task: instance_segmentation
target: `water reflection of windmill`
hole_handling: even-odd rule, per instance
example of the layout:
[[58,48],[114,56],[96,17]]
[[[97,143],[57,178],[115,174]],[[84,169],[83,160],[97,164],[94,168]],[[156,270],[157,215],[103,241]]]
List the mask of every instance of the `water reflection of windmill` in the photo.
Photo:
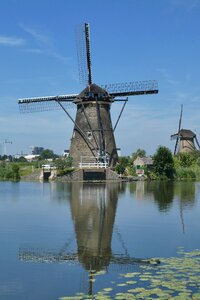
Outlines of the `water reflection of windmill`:
[[[174,151],[174,155],[178,153],[187,152],[192,152],[198,149],[200,149],[200,146],[195,133],[192,131],[188,129],[181,129],[182,121],[183,105],[181,105],[181,111],[179,121],[178,132],[175,134],[171,135],[171,139],[176,139],[176,141]],[[197,146],[196,148],[195,143],[196,141]]]
[[[153,81],[155,80],[105,85],[100,87],[92,82],[91,60],[90,51],[90,43],[89,24],[85,23],[80,29],[80,35],[78,39],[78,48],[79,68],[80,78],[86,88],[79,94],[71,94],[54,96],[42,97],[19,99],[19,104],[22,112],[31,112],[54,109],[59,107],[62,108],[74,124],[74,128],[71,141],[70,151],[70,155],[73,159],[74,166],[89,164],[93,163],[94,164],[103,163],[105,167],[115,165],[118,157],[114,134],[116,128],[128,98],[118,99],[116,97],[125,97],[135,95],[153,94],[158,93],[158,89],[157,82]],[[122,101],[123,105],[114,127],[112,125],[110,113],[110,109],[112,102]],[[67,104],[70,102],[74,103],[77,107],[76,118],[74,120],[67,110]]]
[[55,251],[40,249],[21,249],[20,251],[19,258],[24,261],[54,263],[67,263],[78,262],[88,271],[89,279],[89,288],[88,293],[92,294],[93,281],[92,280],[95,272],[107,269],[110,264],[124,270],[128,270],[132,264],[139,263],[148,263],[152,260],[144,259],[138,259],[130,256],[126,253],[121,253],[116,255],[112,253],[111,244],[118,198],[119,186],[118,184],[95,184],[82,184],[81,186],[77,183],[72,186],[72,192],[70,206],[76,235],[77,247],[77,252],[70,252],[67,247],[59,251]]

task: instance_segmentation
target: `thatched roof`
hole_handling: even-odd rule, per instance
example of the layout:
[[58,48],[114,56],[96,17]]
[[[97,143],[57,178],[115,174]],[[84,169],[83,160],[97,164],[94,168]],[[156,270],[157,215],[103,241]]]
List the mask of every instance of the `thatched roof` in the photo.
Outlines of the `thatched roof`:
[[179,132],[179,134],[178,133],[171,135],[171,139],[174,139],[178,137],[178,135],[181,137],[179,138],[190,139],[195,138],[196,136],[196,135],[193,131],[186,129],[181,129]]
[[179,134],[180,134],[181,137],[186,138],[193,138],[197,135],[192,131],[187,129],[181,129]]

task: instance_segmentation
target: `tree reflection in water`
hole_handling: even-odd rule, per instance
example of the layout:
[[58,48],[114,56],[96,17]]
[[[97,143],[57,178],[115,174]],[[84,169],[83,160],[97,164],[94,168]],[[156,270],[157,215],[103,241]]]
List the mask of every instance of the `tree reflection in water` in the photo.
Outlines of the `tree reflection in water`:
[[189,206],[193,207],[196,201],[195,186],[195,182],[191,181],[182,182],[182,181],[178,182],[174,181],[155,181],[151,182],[139,181],[134,183],[130,184],[129,189],[130,187],[130,193],[135,195],[136,199],[142,199],[154,201],[157,205],[160,212],[164,212],[165,213],[170,210],[174,201],[178,201],[179,205],[180,216],[182,227],[183,234],[185,231],[185,227],[183,211]]
[[139,182],[134,182],[129,185],[129,190],[131,194],[134,194],[135,198],[139,200],[143,199],[146,200],[154,201],[157,205],[160,212],[165,212],[169,211],[175,199],[178,199],[183,208],[187,206],[193,206],[196,200],[195,189],[195,182],[189,181],[185,182],[167,181],[154,181],[150,182],[142,181],[137,181]]

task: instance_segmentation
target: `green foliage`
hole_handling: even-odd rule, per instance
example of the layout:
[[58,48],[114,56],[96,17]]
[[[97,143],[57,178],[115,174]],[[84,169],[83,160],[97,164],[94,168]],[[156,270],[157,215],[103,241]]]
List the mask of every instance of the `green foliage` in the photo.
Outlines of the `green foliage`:
[[27,160],[22,156],[17,159],[14,159],[14,161],[18,162],[22,162],[27,163]]
[[14,158],[10,155],[0,155],[0,161],[10,161],[10,163],[13,159]]
[[117,165],[115,167],[115,171],[119,174],[124,174],[125,168],[125,166],[121,165],[123,164],[117,163]]
[[16,181],[20,179],[19,169],[20,169],[18,165],[15,163],[4,163],[4,162],[0,164],[0,179],[3,180],[12,180]]
[[137,149],[137,151],[132,153],[132,161],[134,161],[138,156],[141,157],[145,157],[146,155],[146,151],[143,149],[139,149],[141,148]]
[[14,163],[13,163],[11,167],[12,167],[13,179],[14,180],[19,180],[20,179],[19,170],[20,169],[18,164]]
[[200,165],[200,157],[198,157],[196,161],[196,163],[199,167]]
[[73,162],[73,158],[70,156],[69,155],[66,159],[67,168],[68,167],[72,167]]
[[160,179],[166,179],[166,178],[170,179],[174,178],[175,171],[173,157],[171,152],[168,148],[163,146],[159,146],[154,156],[153,157],[153,168],[155,173],[158,177]]
[[[154,162],[153,167],[150,169],[144,166],[144,173],[147,178],[151,180],[160,179],[158,180],[172,179],[174,178],[178,180],[200,180],[200,151],[196,151],[189,153],[182,153],[173,157],[170,150],[165,147],[159,146],[153,157]],[[5,155],[0,157],[0,180],[19,180],[21,175],[22,176],[30,174],[37,168],[41,168],[42,164],[49,164],[46,159],[52,158],[58,170],[58,176],[66,175],[73,171],[72,165],[73,161],[72,157],[63,158],[59,158],[54,154],[52,150],[46,149],[42,153],[39,161],[29,162],[23,157],[16,159]],[[136,176],[136,171],[133,165],[133,162],[137,156],[142,157],[146,156],[146,151],[142,149],[139,149],[131,155],[133,156],[127,156],[119,157],[119,161],[115,167],[115,171],[119,174],[126,176]]]
[[195,152],[187,153],[180,153],[174,157],[174,162],[176,173],[176,179],[181,180],[200,180],[200,151],[193,151]]
[[120,157],[119,156],[119,160],[115,168],[115,171],[119,174],[124,174],[126,169],[131,163],[130,157],[124,156]]
[[181,180],[195,179],[200,178],[199,176],[200,174],[200,170],[199,168],[185,167],[179,167],[177,168],[176,169],[176,179]]
[[74,171],[74,168],[70,167],[66,167],[68,168],[64,168],[63,170],[58,170],[58,174],[57,175],[58,177],[70,174],[71,173]]
[[185,153],[180,153],[178,156],[179,165],[182,167],[188,167],[192,166],[195,162],[195,157],[192,153],[188,153],[184,152]]
[[67,167],[66,161],[64,159],[58,158],[60,159],[56,159],[54,163],[54,164],[57,168],[59,170],[65,170],[63,169]]
[[136,172],[135,168],[131,165],[128,165],[126,169],[127,175],[134,176],[136,176]]
[[66,168],[72,167],[72,163],[73,159],[70,157],[66,157],[68,158],[59,158],[55,160],[54,164],[58,169],[59,170],[64,170]]
[[48,149],[44,149],[40,155],[40,160],[51,159],[56,159],[54,158],[58,157],[52,150]]
[[68,157],[64,159],[62,158],[56,159],[54,163],[58,170],[58,176],[63,176],[68,174],[72,172],[73,170],[74,172],[74,168],[72,168],[72,164],[73,160],[71,157]]

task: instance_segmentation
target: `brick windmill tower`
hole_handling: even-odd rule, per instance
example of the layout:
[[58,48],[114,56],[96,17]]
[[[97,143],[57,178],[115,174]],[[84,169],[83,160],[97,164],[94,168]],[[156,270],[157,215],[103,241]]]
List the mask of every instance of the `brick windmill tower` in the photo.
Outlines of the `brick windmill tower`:
[[[20,106],[21,112],[28,112],[54,109],[56,105],[63,109],[74,124],[69,155],[73,158],[73,165],[76,167],[105,168],[115,166],[118,159],[117,150],[114,133],[129,96],[135,95],[154,94],[158,93],[157,81],[148,81],[113,84],[99,86],[92,82],[91,60],[90,51],[90,39],[89,24],[85,22],[79,29],[78,47],[79,73],[81,81],[86,85],[85,89],[79,94],[72,94],[44,97],[19,99],[18,102]],[[112,124],[110,112],[111,104],[115,102],[119,102],[123,103],[120,113],[114,126]],[[69,113],[67,103],[71,102],[76,105],[77,109],[75,120]]]

